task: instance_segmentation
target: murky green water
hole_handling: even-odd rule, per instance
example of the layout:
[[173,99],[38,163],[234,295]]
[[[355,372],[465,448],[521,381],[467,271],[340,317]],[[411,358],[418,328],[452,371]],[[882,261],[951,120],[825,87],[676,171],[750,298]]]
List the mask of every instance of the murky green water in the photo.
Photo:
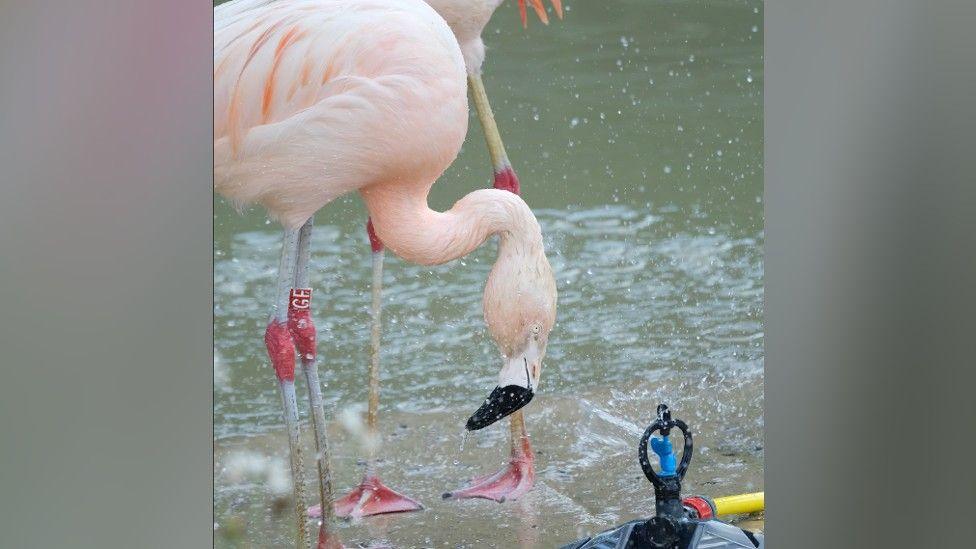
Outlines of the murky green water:
[[[480,294],[495,252],[490,244],[462,261],[431,269],[387,258],[381,423],[386,437],[383,478],[428,505],[422,513],[377,518],[342,526],[347,543],[386,538],[398,546],[552,546],[652,511],[654,502],[636,464],[634,445],[660,399],[670,402],[678,415],[697,425],[697,449],[688,489],[715,496],[762,489],[763,400],[762,3],[753,1],[676,2],[621,0],[613,2],[569,1],[565,20],[521,30],[514,1],[502,5],[485,35],[490,49],[484,77],[511,158],[522,179],[523,194],[540,219],[559,286],[558,322],[551,339],[540,392],[525,413],[538,455],[536,489],[522,503],[442,502],[438,495],[475,474],[496,468],[508,454],[505,421],[470,439],[459,453],[461,425],[493,386],[499,362],[480,315]],[[280,229],[255,210],[240,217],[218,198],[215,217],[215,522],[217,546],[274,546],[287,544],[290,521],[274,515],[275,463],[288,463],[277,389],[262,342],[280,248]],[[365,403],[370,259],[363,229],[365,212],[357,196],[328,205],[316,218],[311,279],[325,392],[330,414]],[[480,128],[473,114],[468,139],[460,157],[433,189],[431,205],[443,210],[468,191],[490,185],[490,168]],[[338,489],[345,490],[359,481],[358,443],[333,424]]]

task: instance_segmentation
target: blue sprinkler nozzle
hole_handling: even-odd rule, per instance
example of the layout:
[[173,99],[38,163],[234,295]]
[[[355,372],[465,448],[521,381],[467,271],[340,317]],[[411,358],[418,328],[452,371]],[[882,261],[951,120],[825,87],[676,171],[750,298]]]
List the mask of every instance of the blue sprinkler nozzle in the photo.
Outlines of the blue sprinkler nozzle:
[[653,436],[650,441],[652,449],[658,456],[660,461],[661,467],[660,477],[668,477],[676,475],[677,467],[677,463],[669,437]]

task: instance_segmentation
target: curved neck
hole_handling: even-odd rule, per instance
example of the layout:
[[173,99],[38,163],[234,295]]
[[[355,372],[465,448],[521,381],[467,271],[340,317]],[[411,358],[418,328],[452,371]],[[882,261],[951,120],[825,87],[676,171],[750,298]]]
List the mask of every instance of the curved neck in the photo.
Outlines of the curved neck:
[[491,235],[500,235],[499,257],[509,252],[522,254],[544,254],[541,229],[533,213],[520,197],[510,192],[496,189],[485,189],[473,191],[458,201],[447,212],[436,212],[427,205],[426,189],[403,185],[381,185],[360,190],[377,232],[384,245],[397,255],[410,262],[427,265],[441,264],[466,255],[478,247]]

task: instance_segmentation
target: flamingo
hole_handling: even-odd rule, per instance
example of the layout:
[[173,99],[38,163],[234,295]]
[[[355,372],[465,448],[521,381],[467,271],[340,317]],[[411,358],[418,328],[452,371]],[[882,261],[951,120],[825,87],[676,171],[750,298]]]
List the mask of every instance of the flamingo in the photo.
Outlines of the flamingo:
[[[465,64],[469,91],[485,137],[493,170],[494,188],[520,194],[520,182],[509,160],[494,117],[481,76],[485,55],[485,45],[481,37],[482,32],[502,0],[425,0],[448,24],[458,41]],[[511,416],[511,459],[507,467],[499,474],[482,477],[467,488],[445,493],[444,498],[468,498],[479,497],[495,500],[516,499],[530,489],[534,482],[534,458],[521,411]],[[376,471],[375,446],[370,446],[364,475],[360,484],[336,502],[337,515],[355,517],[422,509],[421,503],[386,486],[379,478]],[[367,428],[374,441],[378,436],[379,375],[384,247],[373,228],[371,220],[366,220],[367,236],[372,250],[372,296],[370,309],[371,327]],[[548,18],[541,0],[529,0],[542,24],[548,24]],[[523,27],[527,27],[526,0],[517,0]],[[562,18],[562,0],[550,0],[558,17]],[[308,509],[311,516],[319,516],[320,510],[317,505]]]
[[288,436],[294,494],[297,546],[308,543],[302,452],[295,385],[296,351],[306,383],[315,438],[319,500],[323,515],[318,534],[319,547],[338,547],[329,453],[316,356],[316,333],[311,312],[312,293],[308,277],[313,216],[337,197],[357,191],[366,205],[376,237],[397,256],[414,263],[435,266],[469,254],[492,236],[498,236],[498,256],[488,276],[483,295],[484,320],[502,358],[498,384],[467,422],[468,429],[483,428],[528,404],[538,386],[549,335],[556,318],[556,288],[537,219],[519,195],[499,188],[469,192],[444,213],[432,210],[426,201],[430,188],[457,155],[467,131],[466,71],[462,51],[446,22],[421,0],[235,0],[214,9],[214,190],[239,207],[257,203],[284,227],[275,295],[264,339],[279,388]]

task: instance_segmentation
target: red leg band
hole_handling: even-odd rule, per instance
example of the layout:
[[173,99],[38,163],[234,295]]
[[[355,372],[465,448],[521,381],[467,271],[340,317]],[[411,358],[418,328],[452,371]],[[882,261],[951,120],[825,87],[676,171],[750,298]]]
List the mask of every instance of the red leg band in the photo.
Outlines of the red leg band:
[[279,381],[294,381],[295,365],[295,347],[293,343],[286,324],[273,321],[267,327],[265,335],[265,342],[270,359]]
[[312,290],[308,288],[296,288],[291,290],[289,299],[288,322],[288,330],[302,360],[313,360],[316,355],[316,330],[311,316],[310,305]]
[[372,222],[371,218],[368,218],[366,228],[372,251],[375,253],[383,250],[384,246],[382,242],[378,237],[375,232]]

